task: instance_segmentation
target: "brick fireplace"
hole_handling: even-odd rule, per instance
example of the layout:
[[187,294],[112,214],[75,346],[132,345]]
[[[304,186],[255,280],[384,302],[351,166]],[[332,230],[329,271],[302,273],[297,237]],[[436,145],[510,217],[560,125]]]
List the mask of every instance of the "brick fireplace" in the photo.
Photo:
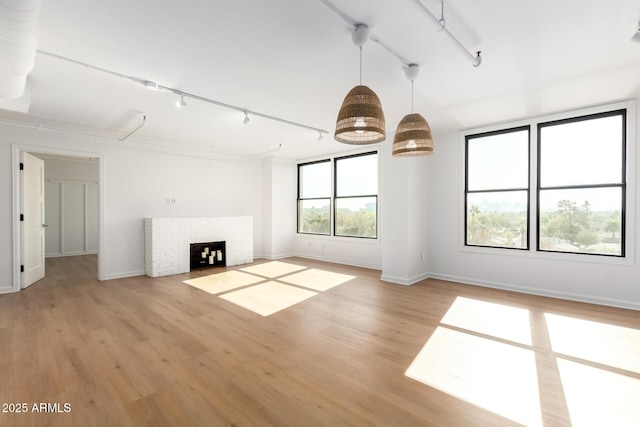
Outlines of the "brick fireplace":
[[[145,273],[151,277],[157,277],[188,272],[191,268],[191,243],[224,242],[224,265],[229,266],[253,262],[253,218],[249,216],[241,217],[187,217],[165,218],[145,218],[144,222],[145,232]],[[218,254],[216,248],[216,257],[213,263],[217,262]],[[213,250],[212,246],[209,251]]]

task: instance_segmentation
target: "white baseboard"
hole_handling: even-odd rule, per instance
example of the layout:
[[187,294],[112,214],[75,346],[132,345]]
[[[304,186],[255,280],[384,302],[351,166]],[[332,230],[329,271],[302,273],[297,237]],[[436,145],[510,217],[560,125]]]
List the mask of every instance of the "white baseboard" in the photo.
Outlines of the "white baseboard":
[[281,254],[269,255],[261,254],[259,255],[255,255],[254,258],[260,258],[270,260],[275,260],[280,259],[294,257],[298,255],[292,254]]
[[429,273],[424,273],[410,278],[406,278],[387,275],[381,275],[380,279],[383,281],[404,285],[412,285],[430,277]]
[[88,251],[84,252],[80,252],[60,253],[51,253],[45,254],[45,258],[50,258],[63,257],[72,256],[93,255],[98,254],[98,251]]
[[2,294],[13,293],[14,291],[13,287],[0,287],[0,294]]
[[627,301],[609,298],[596,297],[580,294],[545,290],[496,282],[475,279],[471,278],[433,272],[429,274],[430,278],[450,281],[460,283],[516,292],[521,293],[567,300],[600,305],[609,306],[626,309],[640,310],[640,304],[631,303]]
[[336,258],[316,256],[310,255],[293,254],[289,256],[291,256],[327,262],[346,265],[365,268],[377,270],[381,270],[381,266],[377,264],[368,263],[364,263],[359,261],[353,260],[347,260],[340,258]]
[[105,276],[105,280],[110,280],[124,278],[130,277],[141,276],[146,274],[145,270],[143,269],[144,270],[140,270],[128,272],[123,272],[107,274]]

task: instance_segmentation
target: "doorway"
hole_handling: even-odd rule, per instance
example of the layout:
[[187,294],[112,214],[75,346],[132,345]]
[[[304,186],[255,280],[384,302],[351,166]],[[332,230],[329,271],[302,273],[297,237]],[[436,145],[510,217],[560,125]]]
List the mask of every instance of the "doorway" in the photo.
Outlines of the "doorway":
[[32,255],[24,254],[27,245],[23,244],[28,236],[24,225],[26,201],[22,183],[24,172],[20,170],[20,164],[26,153],[44,160],[45,166],[44,171],[45,210],[45,221],[42,221],[42,231],[46,230],[46,236],[41,248],[48,258],[53,257],[97,254],[97,269],[96,273],[98,280],[104,280],[103,245],[103,162],[101,154],[35,146],[13,145],[13,208],[14,212],[13,231],[13,251],[14,257],[13,290],[19,292],[30,279],[20,270],[25,270],[25,258]]

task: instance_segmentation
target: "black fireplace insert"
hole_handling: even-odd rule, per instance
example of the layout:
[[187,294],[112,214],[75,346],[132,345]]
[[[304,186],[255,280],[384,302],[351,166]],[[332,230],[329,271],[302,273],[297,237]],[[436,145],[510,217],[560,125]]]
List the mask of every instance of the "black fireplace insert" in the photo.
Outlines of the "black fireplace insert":
[[225,241],[221,241],[217,242],[197,243],[190,243],[190,270],[213,267],[226,266],[226,258]]

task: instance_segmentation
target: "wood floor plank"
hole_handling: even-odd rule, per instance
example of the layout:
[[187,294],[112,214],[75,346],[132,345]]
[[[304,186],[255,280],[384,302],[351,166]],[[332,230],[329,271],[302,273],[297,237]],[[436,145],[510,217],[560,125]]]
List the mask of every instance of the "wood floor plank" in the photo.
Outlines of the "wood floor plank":
[[[531,353],[539,392],[540,419],[524,424],[571,427],[571,417],[585,419],[600,406],[580,407],[580,379],[566,376],[576,372],[593,372],[593,377],[611,378],[611,385],[624,380],[626,397],[616,388],[599,391],[610,399],[603,408],[617,408],[615,398],[640,400],[640,372],[636,372],[637,344],[640,337],[640,312],[513,293],[430,279],[409,287],[382,282],[379,271],[298,258],[278,260],[278,276],[264,279],[287,284],[287,275],[308,271],[316,281],[324,275],[330,279],[347,275],[355,278],[336,285],[313,282],[317,295],[266,317],[181,282],[191,279],[247,267],[216,268],[154,279],[137,277],[100,282],[96,281],[97,256],[47,259],[47,277],[19,293],[0,296],[0,402],[70,403],[71,413],[0,414],[0,426],[151,426],[171,425],[300,426],[519,426],[518,421],[491,407],[483,407],[458,398],[466,393],[447,392],[404,375],[422,349],[437,342],[431,338],[448,333],[469,338],[459,342],[494,342],[485,348],[511,347]],[[429,346],[430,358],[437,360],[443,375],[487,369],[492,360],[474,357],[473,349],[451,347],[441,353]],[[530,342],[514,340],[491,328],[503,324],[472,317],[479,313],[490,317],[492,304],[528,314]],[[571,336],[570,331],[555,330],[563,325],[579,325],[582,331],[574,349],[569,342],[554,344],[553,337]],[[601,346],[597,356],[583,350],[598,346],[592,335],[613,347],[611,358]],[[462,369],[447,365],[448,359],[474,362]],[[636,420],[617,412],[616,423],[633,425]],[[306,276],[302,274],[288,281],[302,287]],[[273,275],[267,265],[251,271]],[[466,313],[453,315],[455,307],[465,307]],[[254,266],[271,262],[259,259]],[[570,397],[565,381],[571,381]],[[491,387],[492,380],[478,387]],[[465,357],[452,357],[463,351]]]
[[0,372],[2,375],[0,382],[0,398],[6,399],[8,400],[0,400],[0,402],[12,402],[13,400],[14,385],[15,381],[14,356],[11,349],[15,348],[14,343],[14,335],[12,330],[3,327],[0,331],[0,341],[3,351],[0,351]]
[[63,391],[63,387],[53,351],[49,344],[47,331],[43,328],[16,328],[13,341],[14,361],[13,365],[14,373],[14,398],[20,402],[40,402],[52,395],[56,395]]
[[137,400],[128,404],[128,410],[136,426],[163,427],[181,426],[188,427],[195,425],[189,417],[185,410],[178,405],[168,392],[163,390]]

